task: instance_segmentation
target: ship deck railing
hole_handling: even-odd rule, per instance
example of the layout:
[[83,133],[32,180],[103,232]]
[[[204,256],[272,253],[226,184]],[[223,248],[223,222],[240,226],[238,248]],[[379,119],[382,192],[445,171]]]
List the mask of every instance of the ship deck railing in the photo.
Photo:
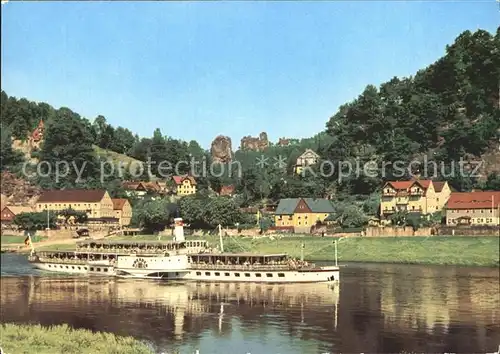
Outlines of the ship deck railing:
[[279,265],[241,265],[237,264],[233,265],[215,264],[209,264],[191,263],[191,267],[194,269],[207,270],[237,270],[241,271],[248,270],[271,270],[269,271],[278,270],[292,270],[309,269],[313,269],[317,268],[315,264],[301,265],[293,265],[289,264]]
[[65,258],[60,259],[56,258],[38,257],[38,261],[46,263],[54,263],[71,264],[75,264],[79,265],[83,264],[87,264],[89,260],[85,259],[63,259]]
[[83,248],[81,249],[77,249],[76,252],[81,253],[111,254],[155,254],[174,253],[179,250],[154,249],[137,250],[129,249],[88,249]]

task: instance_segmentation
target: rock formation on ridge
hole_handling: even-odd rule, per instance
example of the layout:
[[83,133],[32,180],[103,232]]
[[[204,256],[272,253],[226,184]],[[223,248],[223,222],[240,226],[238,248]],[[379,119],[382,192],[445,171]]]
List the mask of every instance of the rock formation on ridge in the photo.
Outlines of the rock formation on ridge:
[[219,135],[212,141],[211,146],[211,154],[213,162],[228,163],[232,161],[233,154],[232,147],[232,143],[231,138],[227,136]]
[[268,137],[266,132],[259,133],[259,137],[246,136],[241,139],[240,148],[242,150],[263,151],[269,146],[269,142]]

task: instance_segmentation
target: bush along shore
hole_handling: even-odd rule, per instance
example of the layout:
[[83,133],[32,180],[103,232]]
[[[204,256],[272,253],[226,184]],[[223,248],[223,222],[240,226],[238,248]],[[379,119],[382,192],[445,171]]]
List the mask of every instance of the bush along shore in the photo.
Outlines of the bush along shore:
[[81,329],[73,329],[66,324],[57,326],[48,327],[44,327],[40,325],[22,325],[10,324],[2,324],[1,331],[1,343],[2,353],[9,354],[35,353],[42,354],[66,353],[93,354],[99,353],[114,354],[154,354],[154,351],[147,344],[130,337],[123,337],[117,336],[111,333],[93,332],[89,330]]

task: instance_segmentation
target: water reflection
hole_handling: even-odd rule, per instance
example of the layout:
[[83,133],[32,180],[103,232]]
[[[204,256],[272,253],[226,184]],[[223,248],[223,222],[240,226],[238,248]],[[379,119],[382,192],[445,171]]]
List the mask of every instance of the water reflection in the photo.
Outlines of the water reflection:
[[338,317],[339,288],[324,284],[308,285],[289,285],[170,283],[134,280],[116,280],[101,278],[49,278],[29,276],[25,277],[9,277],[1,279],[1,308],[3,321],[41,323],[45,325],[69,323],[76,327],[82,327],[100,331],[108,331],[124,335],[131,335],[154,342],[159,351],[173,346],[176,340],[183,340],[198,345],[204,334],[208,333],[212,336],[229,337],[236,331],[242,332],[265,331],[268,326],[279,328],[284,324],[288,334],[300,331],[299,338],[322,340],[312,332],[336,331]]
[[[459,352],[466,353],[496,351],[500,343],[500,328],[499,269],[477,268],[382,265],[365,265],[346,268],[341,286],[339,332],[345,346],[351,352],[399,352],[403,350],[421,352]],[[360,285],[355,279],[365,282]]]
[[182,353],[191,353],[198,348],[203,353],[251,353],[392,352],[410,351],[421,352],[494,352],[500,343],[500,309],[498,269],[492,269],[378,265],[349,266],[343,270],[341,284],[333,287],[324,284],[270,285],[248,284],[161,283],[148,281],[120,280],[101,278],[71,277],[60,278],[31,276],[1,277],[1,314],[3,322],[29,322],[49,324],[69,323],[74,326],[132,336],[153,342],[158,351],[179,347]]

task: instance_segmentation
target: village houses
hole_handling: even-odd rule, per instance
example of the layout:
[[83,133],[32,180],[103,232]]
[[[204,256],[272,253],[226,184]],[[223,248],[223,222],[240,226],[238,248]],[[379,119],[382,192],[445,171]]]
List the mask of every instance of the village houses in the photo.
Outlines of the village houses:
[[276,227],[284,227],[293,228],[296,230],[307,231],[318,222],[324,222],[329,215],[335,211],[330,201],[326,199],[304,198],[287,198],[285,199],[281,199],[274,214]]
[[219,194],[221,196],[233,196],[235,192],[235,186],[233,185],[225,185],[227,186],[222,186],[220,191]]
[[382,218],[386,218],[398,211],[413,212],[419,213],[423,215],[431,214],[443,210],[444,207],[451,193],[451,190],[447,182],[440,182],[429,180],[414,179],[409,181],[391,181],[384,184],[381,195],[381,200],[380,209]]
[[132,216],[132,207],[128,199],[120,198],[112,199],[113,204],[114,216],[114,217],[118,219],[121,226],[126,226],[130,225],[131,220]]
[[318,162],[320,157],[317,153],[310,149],[306,149],[305,152],[298,157],[295,164],[294,169],[297,174],[301,174],[306,167],[314,165]]
[[166,184],[161,182],[156,181],[152,182],[140,181],[124,181],[122,184],[123,189],[124,189],[127,196],[141,198],[148,194],[153,195],[160,195],[166,193]]
[[179,196],[183,196],[192,195],[196,193],[197,189],[197,183],[194,177],[190,176],[173,176],[172,179],[175,186],[175,191],[174,189],[175,194]]
[[446,205],[446,225],[485,225],[496,226],[500,225],[500,191],[475,191],[471,192],[456,192],[452,193]]
[[75,189],[68,189],[66,190],[53,190],[45,191],[39,198],[36,203],[36,211],[40,212],[47,211],[60,211],[68,209],[85,212],[87,214],[89,223],[117,223],[120,221],[116,218],[113,201],[107,191],[98,189],[93,190]]
[[4,205],[1,211],[0,218],[0,220],[2,225],[7,225],[12,224],[13,221],[16,215],[23,213],[35,212],[33,208],[29,206],[20,206]]

